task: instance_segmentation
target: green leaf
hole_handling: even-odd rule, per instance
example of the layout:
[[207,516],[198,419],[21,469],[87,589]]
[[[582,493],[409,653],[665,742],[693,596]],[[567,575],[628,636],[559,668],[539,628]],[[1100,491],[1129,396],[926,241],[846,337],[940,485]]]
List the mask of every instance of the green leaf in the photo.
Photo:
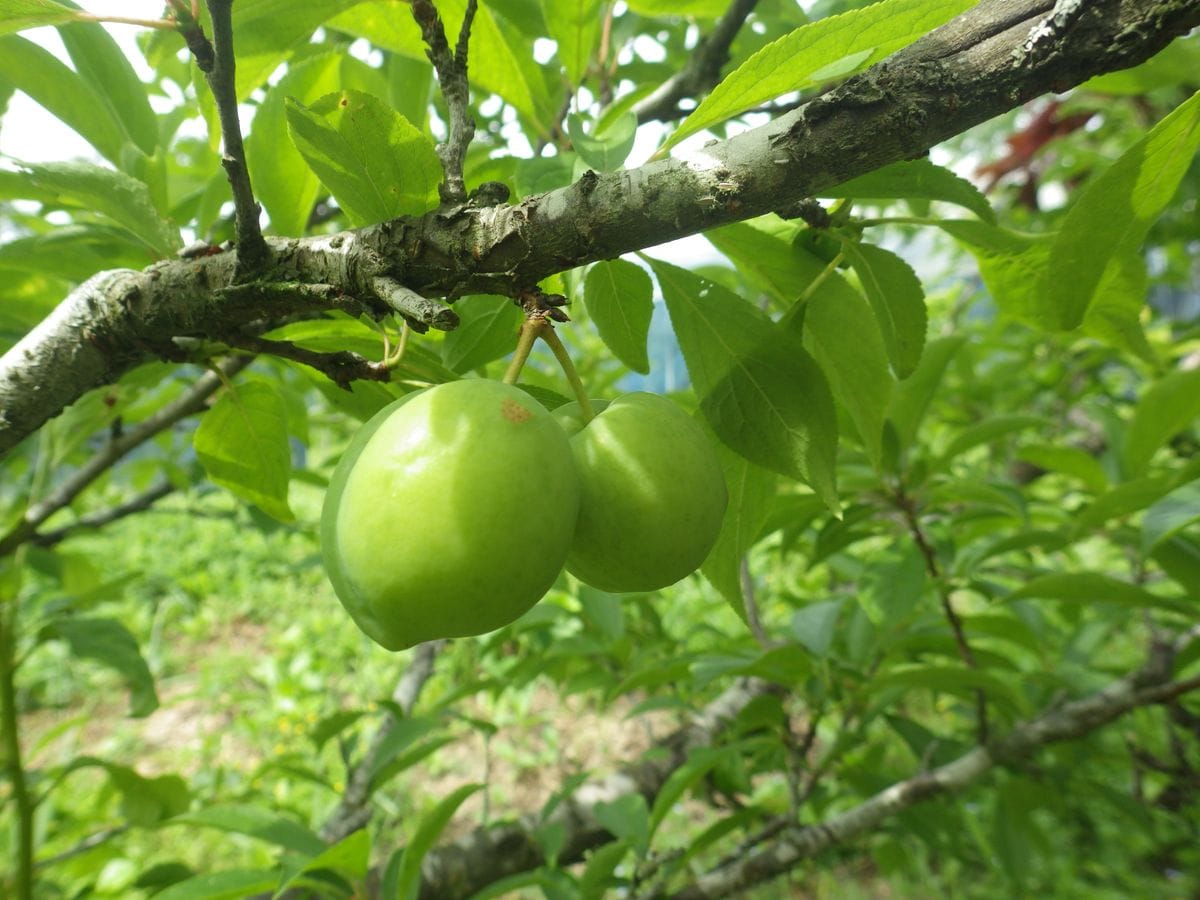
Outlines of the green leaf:
[[306,233],[308,220],[320,188],[320,181],[290,139],[285,109],[287,97],[308,105],[337,89],[340,81],[340,55],[330,53],[309,58],[290,66],[279,82],[269,88],[253,119],[245,144],[247,162],[256,196],[270,217],[270,227],[278,235],[299,236]]
[[445,365],[456,372],[465,373],[512,353],[515,348],[522,319],[522,311],[507,298],[489,295],[469,295],[455,301],[454,308],[460,319],[460,324],[445,335],[442,346],[442,358]]
[[[540,134],[548,134],[559,100],[552,97],[541,69],[534,60],[531,45],[512,27],[498,18],[487,5],[477,8],[470,36],[470,77],[472,84],[501,97],[526,117]],[[400,53],[417,60],[426,61],[426,48],[418,27],[410,14],[397,15],[395,3],[390,0],[359,3],[329,22],[331,27],[366,38],[378,47]],[[437,7],[449,36],[458,34],[465,10],[465,0],[440,0]]]
[[967,427],[959,431],[930,466],[935,471],[947,469],[952,460],[971,449],[983,444],[989,444],[1002,437],[1033,428],[1048,428],[1051,424],[1046,418],[1024,415],[1007,415],[994,417]]
[[52,0],[0,0],[0,35],[6,35],[25,29],[55,25],[74,20],[77,13]]
[[142,776],[132,769],[97,757],[85,756],[73,760],[59,775],[57,781],[61,781],[68,773],[87,767],[103,768],[121,796],[121,813],[130,824],[142,827],[148,827],[187,810],[190,803],[190,794],[186,783],[180,776],[172,774],[150,777]]
[[914,372],[921,359],[926,340],[927,320],[924,292],[919,280],[909,264],[894,253],[873,245],[845,243],[842,252],[857,274],[874,313],[893,368],[899,378],[904,379]]
[[579,896],[588,900],[611,896],[615,889],[623,888],[626,883],[615,876],[615,870],[632,849],[630,843],[624,840],[618,840],[604,844],[592,851],[586,859],[586,865],[579,882]]
[[1143,474],[1155,452],[1173,436],[1191,425],[1200,414],[1200,369],[1174,371],[1150,386],[1139,399],[1125,436],[1124,453],[1125,468],[1129,477]]
[[1196,613],[1197,603],[1159,596],[1135,585],[1098,573],[1054,573],[1033,578],[1021,587],[1009,594],[1005,599],[1009,601],[1027,598],[1036,598],[1075,603],[1108,603],[1137,608],[1157,608],[1175,612]]
[[[1038,286],[1047,304],[1052,305],[1058,327],[1069,329],[1082,324],[1118,266],[1133,266],[1141,270],[1140,248],[1150,228],[1169,203],[1200,146],[1200,91],[1162,120],[1102,174],[1089,182],[1070,208],[1054,243]],[[1138,297],[1138,309],[1145,297]]]
[[1194,597],[1200,596],[1200,545],[1194,540],[1179,533],[1158,543],[1151,554],[1152,558],[1160,565],[1165,573]]
[[1148,553],[1161,542],[1170,538],[1186,527],[1200,520],[1200,481],[1194,481],[1175,490],[1157,502],[1146,511],[1142,521],[1142,544],[1143,552]]
[[272,870],[249,870],[237,869],[196,876],[177,883],[153,895],[158,900],[238,900],[274,889],[279,882],[279,874]]
[[894,163],[822,191],[820,196],[834,198],[851,198],[857,200],[884,200],[917,199],[947,202],[967,209],[986,222],[994,223],[995,215],[985,196],[969,181],[925,159],[919,159]]
[[295,820],[263,808],[246,804],[221,804],[180,814],[167,821],[166,825],[184,825],[214,828],[221,831],[249,836],[306,856],[314,856],[325,851],[326,845],[316,834]]
[[981,690],[994,700],[1015,711],[1021,711],[1025,705],[1018,691],[1007,682],[988,672],[959,665],[933,664],[914,664],[897,666],[880,674],[871,684],[876,691],[887,688],[927,689],[964,697],[973,697],[976,690]]
[[368,830],[364,828],[355,831],[345,838],[312,857],[277,889],[276,896],[280,896],[290,888],[300,888],[307,885],[320,890],[322,883],[304,878],[309,873],[324,870],[335,872],[353,881],[360,881],[366,877],[369,866],[369,859],[371,847],[371,836]]
[[304,3],[295,3],[290,0],[241,0],[232,7],[232,22],[235,38],[236,68],[236,92],[239,100],[245,99],[262,84],[297,50],[308,45],[314,31],[332,17],[356,4],[358,0],[308,0]]
[[103,156],[114,164],[120,164],[122,148],[128,139],[123,126],[109,105],[85,78],[75,72],[42,47],[18,35],[0,36],[0,75],[83,137]]
[[[160,257],[171,257],[182,243],[177,229],[160,217],[153,203],[147,185],[127,175],[92,163],[80,162],[24,165],[27,192],[21,190],[17,196],[33,194],[30,198],[96,212],[107,217],[144,243]],[[6,193],[6,185],[0,184],[0,193]]]
[[794,613],[791,623],[791,631],[797,641],[816,657],[823,657],[827,654],[835,633],[836,626],[844,604],[844,600],[837,599],[807,604]]
[[98,618],[58,618],[44,627],[39,634],[40,640],[59,639],[67,643],[73,656],[91,659],[112,669],[123,677],[130,690],[130,716],[145,717],[158,708],[154,679],[140,651],[137,641],[124,625],[114,619]]
[[896,382],[888,367],[888,355],[880,328],[868,302],[840,278],[836,281],[827,278],[817,289],[804,308],[803,327],[804,344],[829,380],[835,397],[848,414],[860,437],[868,458],[877,469],[881,466],[884,418]]
[[78,75],[95,89],[107,108],[109,115],[122,126],[124,132],[147,157],[154,154],[159,142],[158,121],[149,101],[146,85],[140,80],[125,53],[105,28],[97,23],[76,23],[57,29]]
[[901,542],[893,547],[872,554],[863,574],[861,589],[858,596],[859,602],[873,624],[879,627],[889,628],[907,617],[920,601],[926,582],[926,568],[924,559],[916,546],[910,542]]
[[728,492],[728,506],[717,540],[701,567],[701,571],[743,620],[747,617],[740,582],[740,568],[745,555],[757,538],[767,518],[776,489],[777,475],[752,463],[722,445],[716,445]]
[[626,841],[642,856],[647,851],[651,834],[650,815],[645,798],[639,793],[628,793],[620,796],[609,802],[600,802],[594,805],[594,811],[597,822],[616,837]]
[[982,279],[1000,309],[1005,313],[1044,330],[1059,330],[1062,326],[1053,303],[1039,286],[1050,257],[1052,237],[1045,235],[1026,235],[979,221],[960,219],[940,220],[937,225],[966,247],[976,259]]
[[682,269],[657,260],[651,260],[704,415],[720,439],[751,462],[808,483],[832,511],[838,509],[835,481],[837,426],[830,390],[823,374],[796,337],[772,323],[757,308],[721,286]]
[[906,447],[912,446],[922,420],[950,361],[966,340],[962,335],[956,335],[937,339],[928,345],[916,370],[897,386],[889,406],[888,418],[895,428],[902,445]]
[[413,836],[405,848],[399,866],[396,897],[406,900],[416,900],[420,886],[422,861],[460,805],[471,795],[483,787],[479,784],[468,784],[460,787],[444,798],[434,807],[421,816]]
[[443,174],[431,140],[378,98],[358,91],[345,90],[320,97],[310,108],[289,97],[285,105],[291,140],[355,225],[365,225],[407,215],[419,215],[436,204],[436,190]]
[[549,37],[556,42],[558,59],[565,70],[571,84],[578,87],[586,75],[600,32],[602,17],[598,0],[542,0],[542,8]]
[[650,813],[647,841],[652,838],[664,820],[682,796],[724,760],[738,754],[741,750],[742,744],[732,744],[719,747],[702,747],[693,749],[683,764],[672,772],[654,799],[653,807]]
[[789,92],[815,87],[823,78],[846,76],[904,47],[955,16],[973,4],[974,0],[947,0],[936,4],[923,0],[885,0],[867,7],[822,19],[803,26],[763,47],[720,82],[667,140],[660,153],[686,137]]
[[1043,444],[1018,448],[1015,455],[1019,459],[1052,472],[1056,472],[1079,479],[1091,491],[1096,494],[1103,493],[1108,487],[1108,477],[1101,463],[1090,453],[1075,447]]
[[265,382],[256,380],[229,387],[203,417],[192,438],[196,453],[210,479],[280,521],[294,521],[294,516],[288,504],[288,491],[291,468],[291,455],[286,426],[286,405],[276,388]]
[[619,117],[598,134],[589,134],[584,130],[582,118],[574,113],[568,115],[566,124],[573,148],[584,163],[601,171],[613,171],[620,168],[633,148],[636,139],[637,117],[631,111]]
[[1076,537],[1090,535],[1100,526],[1112,519],[1127,516],[1145,509],[1168,493],[1173,485],[1170,479],[1164,476],[1142,478],[1121,484],[1098,496],[1094,502],[1073,514],[1073,533]]
[[647,351],[648,334],[653,312],[653,285],[649,276],[643,268],[627,261],[617,259],[597,263],[589,269],[584,286],[585,305],[602,339],[617,358],[632,370],[645,374],[651,370]]

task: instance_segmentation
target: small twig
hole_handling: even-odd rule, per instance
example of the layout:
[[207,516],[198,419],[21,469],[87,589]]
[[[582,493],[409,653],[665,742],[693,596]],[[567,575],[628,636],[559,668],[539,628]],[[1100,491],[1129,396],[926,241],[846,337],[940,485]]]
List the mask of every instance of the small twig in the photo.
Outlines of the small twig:
[[224,340],[229,346],[255,354],[267,354],[294,361],[319,371],[344,390],[350,390],[352,382],[357,380],[386,382],[390,380],[390,368],[383,362],[375,362],[351,351],[320,352],[303,348],[290,341],[267,339],[252,335],[237,334],[225,336]]
[[371,279],[371,287],[379,299],[390,309],[401,314],[419,333],[430,327],[444,331],[453,330],[459,324],[459,318],[453,310],[438,301],[423,296],[408,288],[390,276],[376,276]]
[[469,36],[478,0],[467,0],[465,14],[454,51],[449,46],[442,21],[432,0],[412,0],[411,7],[413,16],[429,49],[427,55],[434,66],[449,113],[447,140],[438,146],[437,151],[443,165],[444,179],[439,188],[439,196],[444,206],[463,203],[467,198],[463,170],[467,149],[474,135],[475,123],[469,111],[469,86],[467,76]]
[[731,44],[756,5],[757,0],[733,0],[726,12],[718,21],[713,30],[691,53],[685,66],[666,81],[655,91],[632,108],[640,123],[677,118],[679,101],[706,91],[719,82],[722,68],[728,60]]
[[179,421],[204,409],[210,396],[222,386],[222,379],[231,377],[251,363],[249,358],[224,360],[216,369],[220,374],[206,372],[182,395],[104,446],[99,452],[77,470],[46,498],[30,506],[22,518],[0,541],[0,557],[5,556],[30,539],[38,527],[52,515],[69,504],[90,484],[126,454]]
[[[951,628],[960,656],[967,668],[978,669],[978,663],[966,637],[962,622],[952,604],[949,588],[944,579],[933,548],[922,528],[917,513],[915,503],[904,491],[903,485],[899,485],[893,498],[924,561],[927,570],[937,589],[944,615]],[[982,689],[975,689],[977,744],[986,744],[988,740],[987,698]]]
[[[322,828],[321,838],[332,845],[367,825],[371,816],[370,796],[376,762],[397,722],[395,716],[389,713],[373,737],[370,746],[351,774],[341,800]],[[412,713],[422,690],[433,673],[436,657],[447,641],[437,640],[418,645],[408,667],[401,676],[391,697],[406,716]]]
[[0,597],[0,719],[4,768],[9,792],[15,804],[14,843],[12,862],[15,883],[13,896],[21,900],[33,900],[33,862],[35,837],[34,822],[35,803],[30,790],[22,758],[22,750],[19,732],[20,716],[16,698],[15,673],[18,664],[16,659],[17,597]]
[[50,531],[36,533],[30,537],[29,541],[39,546],[48,547],[55,545],[77,531],[96,529],[133,514],[147,510],[158,501],[177,490],[176,486],[169,481],[163,480],[127,501],[108,509],[82,516],[72,523]]
[[263,268],[270,255],[268,246],[262,234],[259,219],[261,209],[254,197],[247,168],[239,119],[235,80],[235,66],[231,14],[232,0],[206,0],[212,20],[214,54],[212,66],[205,74],[214,97],[221,129],[224,150],[222,160],[232,190],[236,217],[237,281],[247,281]]
[[753,636],[764,650],[770,650],[776,645],[767,634],[762,623],[758,606],[754,584],[747,556],[742,556],[739,565],[739,584],[749,628]]
[[51,867],[90,851],[125,833],[129,830],[129,826],[123,825],[102,830],[93,834],[82,840],[74,846],[53,856],[35,861],[34,868],[39,869]]

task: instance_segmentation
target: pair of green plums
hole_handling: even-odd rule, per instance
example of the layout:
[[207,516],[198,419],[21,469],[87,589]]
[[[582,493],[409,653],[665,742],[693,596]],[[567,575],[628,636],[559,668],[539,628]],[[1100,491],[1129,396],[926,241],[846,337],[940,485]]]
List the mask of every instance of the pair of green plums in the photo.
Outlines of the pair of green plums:
[[698,568],[716,541],[728,499],[721,468],[707,435],[692,418],[667,398],[647,393],[628,394],[608,403],[586,424],[577,402],[550,412],[522,389],[495,381],[467,378],[409,394],[379,412],[355,436],[336,469],[325,498],[321,528],[324,565],[339,598],[360,628],[382,646],[395,651],[432,639],[483,634],[512,622],[544,596],[563,568],[585,583],[609,592],[652,591],[672,584]]

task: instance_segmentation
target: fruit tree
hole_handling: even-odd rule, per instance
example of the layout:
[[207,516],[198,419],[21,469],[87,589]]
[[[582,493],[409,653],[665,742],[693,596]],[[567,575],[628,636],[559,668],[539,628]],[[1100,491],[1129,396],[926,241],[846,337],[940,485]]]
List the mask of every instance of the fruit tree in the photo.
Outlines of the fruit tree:
[[1200,885],[1200,354],[1200,1],[1136,0],[168,0],[165,4],[0,0],[0,802],[3,896],[679,898],[809,896],[1194,896]]

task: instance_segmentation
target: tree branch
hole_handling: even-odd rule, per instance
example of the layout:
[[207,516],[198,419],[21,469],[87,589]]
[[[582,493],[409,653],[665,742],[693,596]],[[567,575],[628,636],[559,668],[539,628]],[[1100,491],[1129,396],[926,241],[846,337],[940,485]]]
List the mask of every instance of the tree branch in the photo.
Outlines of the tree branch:
[[442,21],[432,0],[411,0],[412,14],[429,49],[427,54],[437,73],[439,84],[449,112],[447,140],[438,146],[437,151],[443,165],[444,178],[439,187],[439,195],[444,207],[465,202],[467,198],[463,170],[467,150],[474,134],[475,123],[470,114],[467,72],[469,36],[478,0],[468,0],[455,49],[449,47]]
[[115,271],[91,278],[0,361],[0,456],[92,387],[111,382],[137,364],[157,357],[172,358],[172,338],[181,335],[216,336],[247,322],[327,308],[387,309],[371,281],[383,275],[420,298],[486,293],[511,296],[555,272],[778,210],[882,165],[920,155],[939,142],[1048,91],[1063,91],[1095,75],[1143,62],[1177,36],[1200,24],[1200,4],[1183,0],[1107,0],[1075,21],[1068,38],[1018,62],[1012,54],[1054,7],[1052,0],[984,0],[956,19],[842,85],[766,125],[679,158],[659,160],[632,170],[582,176],[575,184],[513,204],[440,210],[418,219],[400,219],[334,235],[267,240],[285,284],[248,286],[240,293],[230,293],[235,269],[228,253],[156,264],[143,272]]
[[237,281],[247,281],[264,267],[270,257],[269,248],[262,234],[259,220],[261,208],[254,198],[244,152],[235,83],[235,64],[231,10],[233,0],[207,0],[213,28],[213,64],[205,73],[216,103],[224,150],[222,160],[233,193],[236,221]]
[[193,385],[179,397],[155,411],[152,415],[108,443],[45,498],[31,505],[17,524],[0,539],[0,557],[6,556],[33,536],[37,528],[56,512],[66,507],[88,486],[126,454],[177,422],[204,409],[209,398],[230,378],[250,364],[251,358],[246,357],[223,360],[218,366],[218,372],[207,372],[199,377]]
[[[321,829],[321,838],[332,845],[367,825],[372,813],[370,799],[377,760],[397,724],[395,716],[389,713],[373,737],[368,749],[351,774],[340,802]],[[438,640],[419,645],[409,666],[398,681],[392,697],[405,715],[410,715],[425,684],[432,675],[436,658],[446,641]]]
[[1092,695],[1049,710],[1033,721],[1016,725],[1010,733],[986,746],[979,746],[955,760],[929,772],[923,772],[882,791],[858,805],[810,826],[792,826],[762,850],[731,860],[701,876],[693,884],[673,895],[674,900],[702,900],[727,896],[791,870],[803,860],[874,829],[882,821],[922,801],[965,788],[978,781],[998,765],[1016,764],[1049,744],[1078,738],[1098,729],[1139,707],[1169,702],[1183,694],[1200,689],[1200,676],[1178,681],[1170,681],[1173,657],[1196,636],[1188,631],[1172,645],[1160,645],[1141,668]]
[[30,542],[43,547],[54,546],[77,531],[97,529],[118,520],[148,509],[158,501],[174,492],[177,488],[169,481],[164,480],[154,485],[125,502],[108,509],[80,517],[75,521],[54,530],[35,533],[29,538]]
[[640,123],[658,120],[670,120],[680,116],[679,104],[681,100],[695,97],[709,90],[720,81],[722,69],[729,59],[729,52],[733,41],[759,0],[733,0],[710,34],[700,42],[691,54],[685,67],[674,74],[648,96],[634,105],[633,110]]
[[691,749],[712,745],[719,733],[754,699],[772,690],[768,683],[755,679],[740,679],[708,705],[688,724],[660,742],[655,753],[648,754],[638,763],[599,780],[586,782],[558,804],[546,819],[532,812],[513,822],[479,829],[452,843],[432,849],[423,862],[420,897],[441,900],[470,896],[503,877],[537,868],[544,863],[543,853],[535,835],[540,828],[560,825],[564,829],[562,847],[558,855],[559,865],[569,865],[583,859],[586,851],[613,840],[613,835],[600,824],[595,813],[597,805],[631,793],[639,793],[651,800],[664,786],[669,775],[685,762]]

